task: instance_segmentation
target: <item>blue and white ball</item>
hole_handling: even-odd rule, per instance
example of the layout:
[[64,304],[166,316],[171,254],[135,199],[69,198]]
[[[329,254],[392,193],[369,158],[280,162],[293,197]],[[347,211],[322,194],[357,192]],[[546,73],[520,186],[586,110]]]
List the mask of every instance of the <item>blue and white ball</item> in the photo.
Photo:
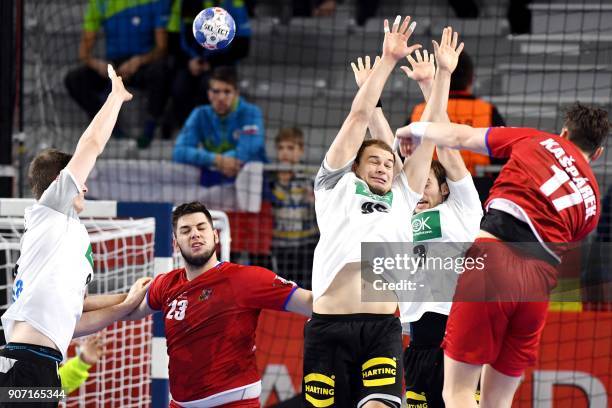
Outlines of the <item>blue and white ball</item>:
[[196,40],[200,45],[209,50],[216,50],[226,48],[234,38],[236,30],[236,25],[232,16],[224,9],[220,7],[211,7],[203,10],[197,15],[193,23],[193,34]]

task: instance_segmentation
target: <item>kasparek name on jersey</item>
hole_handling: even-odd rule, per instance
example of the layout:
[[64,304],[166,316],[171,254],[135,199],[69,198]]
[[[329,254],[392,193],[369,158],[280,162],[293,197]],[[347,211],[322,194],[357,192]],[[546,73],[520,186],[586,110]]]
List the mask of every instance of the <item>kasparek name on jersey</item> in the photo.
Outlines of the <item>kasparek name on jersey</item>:
[[577,197],[579,201],[582,201],[585,207],[585,220],[597,214],[597,201],[593,190],[589,183],[589,179],[581,176],[578,170],[574,164],[575,160],[573,156],[567,154],[563,148],[553,139],[549,138],[539,143],[543,146],[554,155],[558,163],[564,168],[562,170],[553,165],[552,169],[555,173],[555,177],[556,182],[561,183],[568,182],[574,193]]

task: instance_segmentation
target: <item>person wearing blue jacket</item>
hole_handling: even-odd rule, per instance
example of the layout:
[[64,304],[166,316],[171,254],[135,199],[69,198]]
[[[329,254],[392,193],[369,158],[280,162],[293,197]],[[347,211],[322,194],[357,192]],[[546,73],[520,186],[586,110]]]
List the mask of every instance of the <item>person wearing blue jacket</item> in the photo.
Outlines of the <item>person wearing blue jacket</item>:
[[178,137],[173,152],[173,161],[202,167],[201,186],[211,186],[236,182],[235,178],[242,166],[248,162],[266,162],[263,117],[260,109],[255,105],[247,102],[239,96],[237,75],[234,69],[229,67],[218,67],[211,75],[208,93],[210,104],[195,108],[189,116]]

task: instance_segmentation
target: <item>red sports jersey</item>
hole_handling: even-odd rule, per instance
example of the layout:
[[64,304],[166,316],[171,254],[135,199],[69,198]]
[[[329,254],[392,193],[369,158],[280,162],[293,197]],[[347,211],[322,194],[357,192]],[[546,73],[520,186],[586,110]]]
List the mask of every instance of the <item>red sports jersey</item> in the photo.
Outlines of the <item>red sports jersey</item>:
[[185,402],[197,400],[260,381],[255,358],[255,333],[258,319],[261,309],[284,310],[286,304],[297,287],[294,283],[285,280],[265,268],[222,262],[191,281],[187,280],[184,267],[155,277],[148,290],[147,299],[150,308],[162,311],[165,317],[165,333],[169,358],[169,377],[171,394],[176,401]]
[[[597,181],[588,163],[577,147],[569,141],[558,136],[529,128],[490,128],[486,136],[486,142],[490,157],[510,158],[495,182],[485,205],[487,209],[494,208],[504,211],[527,223],[541,243],[564,243],[581,240],[595,228],[600,216],[600,195]],[[554,250],[559,258],[564,253],[560,246],[555,246]]]

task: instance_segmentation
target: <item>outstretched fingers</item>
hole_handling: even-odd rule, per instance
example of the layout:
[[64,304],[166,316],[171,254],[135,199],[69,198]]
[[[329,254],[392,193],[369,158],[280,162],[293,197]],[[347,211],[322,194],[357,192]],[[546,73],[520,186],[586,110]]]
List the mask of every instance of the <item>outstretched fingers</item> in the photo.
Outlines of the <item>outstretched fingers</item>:
[[419,50],[416,50],[414,54],[415,54],[416,58],[416,61],[420,62],[419,63],[423,62],[423,59]]
[[399,33],[402,34],[406,34],[409,28],[409,25],[411,18],[410,16],[406,16],[403,21],[400,28],[399,29]]
[[[410,55],[408,55],[407,58],[408,61],[413,68],[417,63],[417,61]],[[415,53],[416,55],[416,52]]]
[[464,44],[462,41],[456,51],[458,53],[456,54],[460,54],[463,50],[464,48]]
[[422,46],[421,44],[415,44],[409,47],[408,48],[407,53],[410,54],[423,47]]
[[376,67],[378,63],[379,63],[381,58],[380,56],[376,56],[375,61],[374,59],[374,63],[372,67],[372,68]]
[[393,33],[397,33],[399,30],[399,28],[401,20],[401,16],[399,15],[397,15],[395,19],[392,27],[392,31]]
[[108,64],[107,66],[107,70],[109,78],[112,80],[116,78],[117,78],[116,72],[115,71],[111,64]]

